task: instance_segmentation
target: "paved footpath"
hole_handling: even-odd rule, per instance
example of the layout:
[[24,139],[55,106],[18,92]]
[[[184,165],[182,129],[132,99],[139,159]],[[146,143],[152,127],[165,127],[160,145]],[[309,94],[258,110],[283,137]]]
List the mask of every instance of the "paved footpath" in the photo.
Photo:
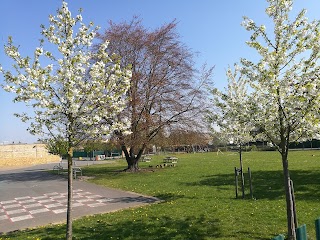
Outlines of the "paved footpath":
[[[57,223],[66,222],[67,181],[66,177],[49,173],[46,171],[52,169],[54,164],[47,164],[21,169],[0,171],[0,234],[7,232]],[[156,198],[144,196],[130,192],[107,188],[80,180],[73,180],[73,218],[78,218],[83,216],[109,212],[156,202]],[[89,163],[82,162],[81,165],[89,165]]]

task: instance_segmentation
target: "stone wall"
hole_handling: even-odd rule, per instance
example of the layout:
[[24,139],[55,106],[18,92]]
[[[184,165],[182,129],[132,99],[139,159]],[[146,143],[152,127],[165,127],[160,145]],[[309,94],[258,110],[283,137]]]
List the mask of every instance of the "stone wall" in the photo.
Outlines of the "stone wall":
[[0,145],[0,168],[13,167],[19,167],[28,166],[45,163],[55,162],[59,162],[60,160],[59,156],[49,154],[44,144],[10,144],[8,145]]

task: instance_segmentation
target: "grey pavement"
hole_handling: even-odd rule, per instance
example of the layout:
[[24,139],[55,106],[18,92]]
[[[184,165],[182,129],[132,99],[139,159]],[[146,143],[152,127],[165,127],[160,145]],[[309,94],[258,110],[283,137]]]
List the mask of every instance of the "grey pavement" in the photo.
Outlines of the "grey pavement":
[[[12,231],[58,223],[66,222],[67,179],[65,176],[50,173],[47,171],[51,169],[58,163],[34,166],[28,168],[5,170],[0,171],[0,234]],[[73,180],[73,202],[72,215],[73,219],[79,218],[83,216],[116,211],[125,208],[135,207],[143,205],[157,202],[158,199],[151,197],[138,194],[100,186],[80,180]],[[84,166],[94,164],[106,163],[103,161],[76,161],[75,166]]]

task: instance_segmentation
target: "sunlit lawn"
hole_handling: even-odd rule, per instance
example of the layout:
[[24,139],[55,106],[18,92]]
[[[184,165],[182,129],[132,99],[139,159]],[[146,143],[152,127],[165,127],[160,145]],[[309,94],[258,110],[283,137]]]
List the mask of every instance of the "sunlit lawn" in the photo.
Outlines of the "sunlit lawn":
[[[239,166],[239,158],[237,153],[230,152],[225,154],[207,153],[185,154],[176,155],[179,159],[177,167],[155,168],[155,166],[161,163],[163,156],[154,156],[150,163],[141,163],[140,167],[152,170],[133,174],[119,171],[125,168],[125,160],[117,160],[112,164],[90,166],[84,169],[84,175],[96,177],[90,181],[99,184],[158,197],[164,201],[160,203],[138,208],[130,209],[112,213],[87,217],[74,221],[74,239],[161,239],[165,240],[170,239],[222,239],[270,239],[274,236],[286,232],[285,198],[283,189],[282,166],[279,152],[254,152],[244,153],[244,169],[251,168],[253,180],[254,201],[250,198],[248,181],[246,181],[246,199],[235,199],[234,174],[234,168]],[[315,239],[314,220],[320,216],[320,151],[294,151],[289,154],[289,165],[295,186],[298,216],[299,224],[307,224],[309,239]],[[7,236],[2,236],[3,239],[63,239],[65,234],[65,225],[56,225],[48,227],[14,233]],[[154,168],[149,168],[150,164]]]

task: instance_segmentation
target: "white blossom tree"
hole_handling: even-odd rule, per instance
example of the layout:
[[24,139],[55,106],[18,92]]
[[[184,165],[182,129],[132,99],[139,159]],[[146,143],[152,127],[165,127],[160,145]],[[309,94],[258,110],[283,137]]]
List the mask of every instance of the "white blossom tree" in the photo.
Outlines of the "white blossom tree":
[[74,147],[89,137],[105,135],[116,130],[124,131],[130,127],[127,121],[116,121],[117,117],[126,104],[126,93],[130,84],[131,71],[127,68],[121,69],[119,62],[114,62],[112,57],[107,54],[106,50],[108,42],[102,44],[97,52],[93,53],[90,47],[99,27],[94,27],[91,21],[87,26],[82,22],[81,9],[76,17],[72,17],[66,2],[63,2],[61,8],[57,10],[57,16],[49,16],[49,27],[41,26],[43,38],[40,42],[39,47],[35,49],[33,58],[21,56],[11,37],[5,47],[5,52],[14,62],[12,71],[0,68],[7,84],[3,86],[5,90],[17,94],[13,101],[24,102],[31,107],[31,113],[16,114],[25,122],[30,122],[29,132],[33,134],[39,134],[48,139],[65,140],[68,148],[68,195],[66,239],[72,239],[72,219],[71,215],[72,191],[72,152]]
[[213,107],[213,111],[207,113],[207,119],[210,125],[212,133],[222,139],[226,142],[236,144],[239,148],[239,153],[240,169],[239,169],[241,176],[242,197],[245,198],[243,165],[242,156],[242,147],[249,142],[253,140],[253,136],[254,126],[249,122],[247,122],[245,116],[243,116],[243,107],[248,99],[246,79],[241,72],[241,67],[235,63],[233,71],[231,67],[229,67],[226,72],[228,83],[224,93],[216,88],[210,89],[213,97],[211,100]]
[[261,135],[273,143],[281,155],[283,169],[284,185],[286,195],[288,239],[296,239],[295,231],[297,223],[289,169],[288,155],[289,151],[289,143],[313,136],[319,131],[319,94],[320,84],[318,63],[320,55],[320,34],[319,21],[309,22],[305,15],[306,11],[302,10],[292,21],[289,16],[293,4],[293,0],[267,0],[269,4],[265,12],[273,22],[273,32],[267,32],[266,27],[257,25],[254,21],[246,17],[242,23],[246,30],[253,32],[247,44],[258,52],[260,59],[256,62],[241,58],[242,67],[241,72],[247,80],[237,84],[247,86],[245,101],[238,107],[230,106],[234,115],[238,116],[241,121],[258,130]]

